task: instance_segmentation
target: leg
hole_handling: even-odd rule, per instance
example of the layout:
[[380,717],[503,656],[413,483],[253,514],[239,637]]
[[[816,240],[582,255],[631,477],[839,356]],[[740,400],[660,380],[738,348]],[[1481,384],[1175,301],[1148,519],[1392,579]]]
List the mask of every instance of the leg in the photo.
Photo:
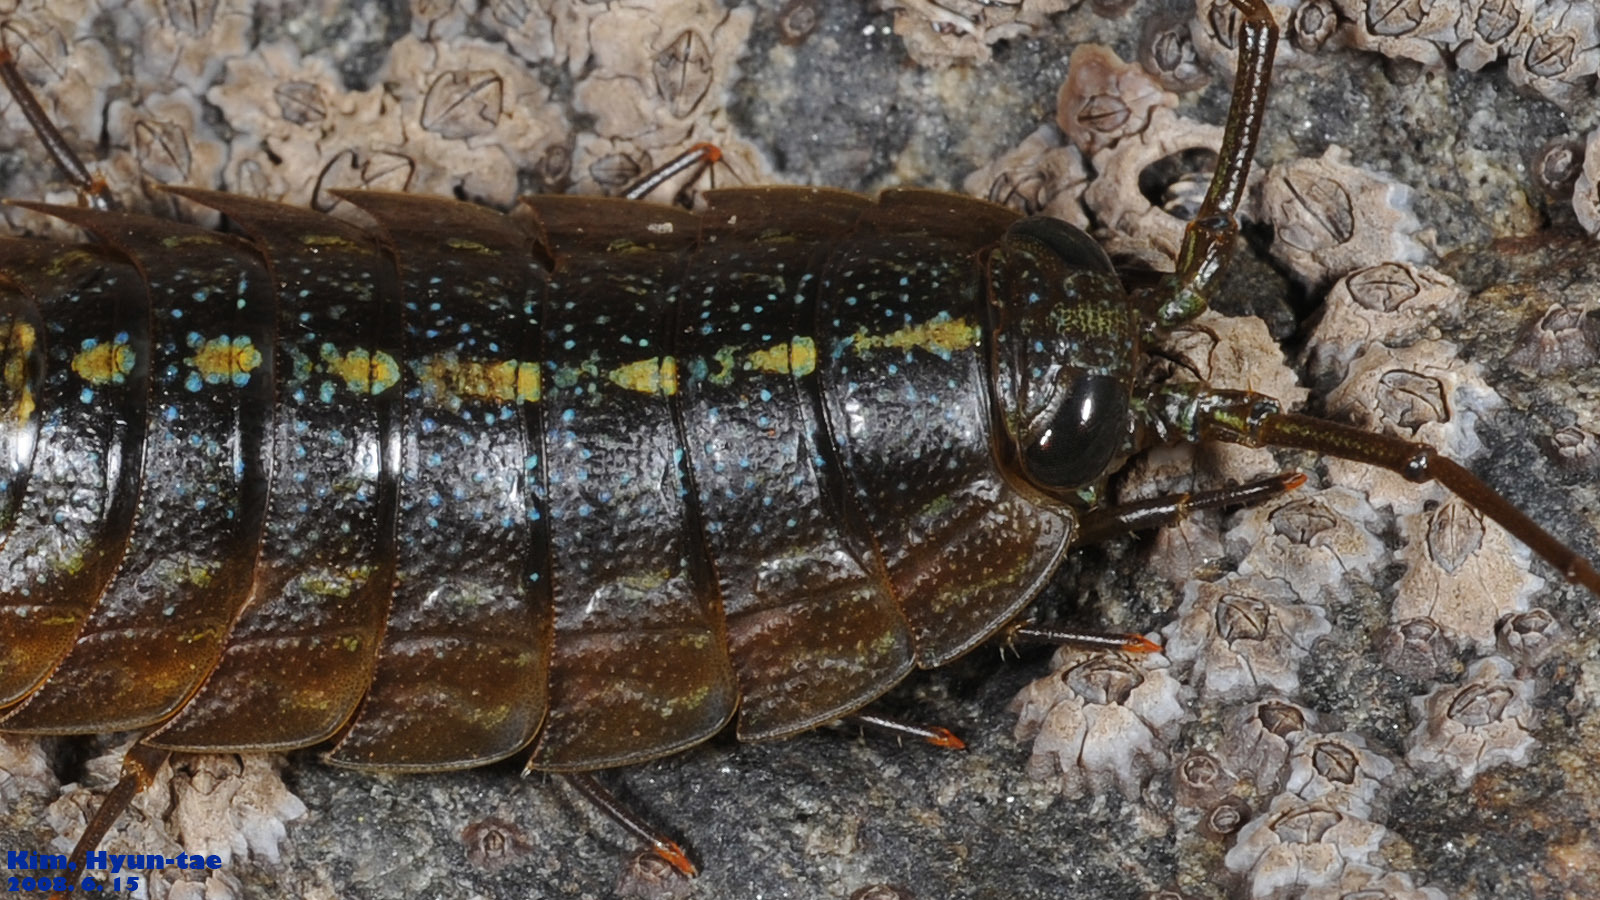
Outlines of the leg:
[[692,173],[686,180],[691,186],[698,177],[722,159],[721,149],[712,144],[703,142],[694,145],[658,168],[646,173],[625,189],[622,196],[626,199],[635,200],[643,199],[673,178],[687,171]]
[[562,773],[562,777],[585,799],[626,830],[650,846],[655,853],[680,872],[692,878],[697,874],[697,870],[679,844],[649,824],[639,815],[620,801],[588,772]]
[[1235,215],[1245,192],[1247,180],[1265,110],[1270,72],[1279,31],[1264,0],[1230,0],[1243,14],[1232,100],[1218,161],[1208,192],[1195,218],[1188,224],[1178,257],[1176,271],[1136,294],[1137,307],[1152,313],[1162,328],[1192,319],[1205,310],[1221,284],[1223,272],[1231,259],[1238,227]]
[[66,177],[78,190],[81,205],[101,210],[117,209],[117,205],[103,178],[92,174],[66,141],[24,80],[10,51],[0,46],[0,80],[12,97],[47,151],[55,161]]
[[1247,391],[1221,390],[1192,384],[1166,386],[1152,391],[1146,399],[1147,426],[1161,442],[1220,440],[1252,447],[1275,446],[1302,449],[1383,468],[1396,473],[1417,484],[1435,480],[1495,522],[1559,570],[1567,580],[1582,585],[1600,597],[1600,574],[1593,563],[1555,538],[1472,473],[1429,446],[1312,417],[1282,412],[1277,400]]
[[155,749],[136,742],[125,754],[121,776],[117,784],[97,809],[71,852],[68,868],[75,887],[83,876],[88,854],[96,848],[135,796],[150,785],[170,756],[170,751]]
[[1193,511],[1257,505],[1302,486],[1307,478],[1300,473],[1284,473],[1273,477],[1242,485],[1197,493],[1180,493],[1161,496],[1112,507],[1098,508],[1087,513],[1080,520],[1078,533],[1073,540],[1073,546],[1097,543],[1122,534],[1170,525],[1184,518]]
[[846,724],[877,731],[899,738],[909,737],[925,741],[943,749],[962,750],[966,747],[965,743],[952,732],[943,727],[918,725],[887,717],[863,712],[844,717],[841,721]]
[[[1181,493],[1092,510],[1081,518],[1072,546],[1096,543],[1118,535],[1173,524],[1196,510],[1257,505],[1303,485],[1307,479],[1300,473],[1286,473],[1246,484],[1192,494]],[[1007,644],[1075,645],[1092,649],[1116,650],[1126,652],[1157,652],[1161,647],[1140,635],[1081,631],[1042,626],[1022,621],[1011,623],[1004,633]]]

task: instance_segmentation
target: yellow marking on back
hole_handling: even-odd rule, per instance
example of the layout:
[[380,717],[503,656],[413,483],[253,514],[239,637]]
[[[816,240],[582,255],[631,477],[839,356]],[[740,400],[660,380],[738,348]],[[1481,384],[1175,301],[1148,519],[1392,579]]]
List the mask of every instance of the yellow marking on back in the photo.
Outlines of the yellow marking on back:
[[186,360],[207,383],[214,384],[232,380],[236,383],[246,379],[248,374],[261,365],[262,357],[248,336],[230,338],[225,335],[199,344],[194,355]]
[[354,392],[377,395],[398,383],[400,376],[399,366],[389,354],[381,351],[371,354],[365,349],[359,348],[340,354],[332,344],[324,344],[320,349],[325,371],[343,378],[348,389]]
[[492,401],[504,403],[538,402],[541,395],[541,380],[538,363],[512,361],[488,362],[471,360],[459,361],[453,358],[440,356],[425,360],[417,370],[419,379],[435,396],[477,401]]
[[80,263],[93,260],[92,254],[82,250],[70,250],[59,255],[52,259],[45,269],[46,274],[53,276],[59,276],[63,274],[71,267]]
[[29,363],[37,338],[36,330],[28,322],[14,322],[0,337],[0,353],[4,354],[5,364],[0,376],[3,380],[6,395],[16,398],[11,411],[13,420],[20,424],[30,420],[36,408],[35,400],[29,385]]
[[731,383],[734,364],[734,347],[723,347],[712,357],[721,367],[719,371],[709,376],[709,381],[720,386],[725,386]]
[[450,238],[446,240],[446,245],[452,249],[465,251],[487,256],[499,256],[500,252],[478,242],[463,238]]
[[300,235],[300,242],[305,246],[318,249],[357,250],[361,249],[357,244],[339,235],[323,234],[313,234]]
[[929,322],[904,327],[882,335],[870,335],[863,328],[855,334],[852,344],[858,353],[880,348],[907,350],[918,348],[946,357],[955,352],[971,348],[979,342],[981,331],[978,327],[967,323],[965,319],[950,319],[947,314],[942,313]]
[[797,337],[790,342],[776,344],[768,348],[754,351],[748,354],[745,368],[768,374],[793,374],[797,376],[808,375],[816,369],[816,351],[814,341],[808,337]]
[[607,375],[613,383],[636,392],[669,396],[676,394],[678,385],[676,360],[672,356],[651,358],[630,363],[610,371]]
[[126,375],[132,372],[135,364],[135,355],[125,338],[120,337],[109,342],[95,342],[75,355],[71,365],[74,372],[85,381],[95,385],[120,384]]
[[816,365],[816,349],[814,341],[809,337],[796,337],[791,344],[791,366],[792,374],[799,376],[805,376],[815,371]]
[[210,246],[220,244],[224,242],[214,235],[209,233],[201,234],[171,235],[162,239],[162,245],[167,248],[172,249],[188,246]]
[[771,374],[788,374],[790,370],[790,347],[788,343],[780,343],[766,349],[752,351],[747,358],[749,367],[761,372]]

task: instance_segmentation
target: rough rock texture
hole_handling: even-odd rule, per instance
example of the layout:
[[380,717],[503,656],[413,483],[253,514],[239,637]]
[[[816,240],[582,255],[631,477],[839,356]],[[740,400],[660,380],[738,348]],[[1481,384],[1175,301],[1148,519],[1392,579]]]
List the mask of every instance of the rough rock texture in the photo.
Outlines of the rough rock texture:
[[[310,752],[291,756],[281,776],[306,813],[280,791],[274,766],[191,760],[138,802],[105,846],[115,852],[232,852],[208,883],[163,875],[150,897],[1119,897],[1337,896],[1366,886],[1399,898],[1600,896],[1600,601],[1562,584],[1549,567],[1496,550],[1511,592],[1469,607],[1433,603],[1407,575],[1432,561],[1457,570],[1495,540],[1433,495],[1399,490],[1305,456],[1230,458],[1167,456],[1129,473],[1129,490],[1252,467],[1305,467],[1322,491],[1226,520],[1204,515],[1176,532],[1090,549],[1071,561],[1040,604],[1082,626],[1204,637],[1213,644],[1160,677],[1191,676],[1133,747],[1096,746],[1100,759],[1135,758],[1149,778],[1027,776],[1033,743],[1015,738],[1010,699],[1045,672],[1044,654],[1006,660],[987,650],[898,688],[883,710],[957,729],[970,750],[950,753],[827,729],[778,744],[740,747],[727,740],[604,778],[687,841],[705,874],[688,886],[633,853],[631,842],[560,783],[503,766],[451,775],[375,779],[322,767]],[[1073,49],[1091,42],[1148,65],[1166,90],[1210,84],[1176,96],[1176,123],[1222,124],[1230,79],[1213,29],[1228,7],[1099,2],[1050,16],[1055,5],[933,0],[877,11],[856,0],[629,2],[526,0],[301,3],[24,0],[0,31],[76,147],[96,159],[129,204],[171,211],[171,201],[140,187],[140,175],[334,206],[326,186],[400,186],[504,203],[518,190],[612,190],[696,139],[722,142],[733,162],[717,182],[781,180],[871,190],[900,183],[952,188],[1032,136],[1052,182],[1023,169],[966,184],[980,195],[1065,209],[1095,170],[1050,123]],[[1399,365],[1371,402],[1408,428],[1455,427],[1485,478],[1592,557],[1600,554],[1600,253],[1576,226],[1596,205],[1593,155],[1563,186],[1538,167],[1553,144],[1598,146],[1592,40],[1552,54],[1560,34],[1593,32],[1594,3],[1505,4],[1506,33],[1458,33],[1446,13],[1487,3],[1366,4],[1342,2],[1273,5],[1292,27],[1264,130],[1258,172],[1345,147],[1348,163],[1406,187],[1428,283],[1451,280],[1450,300],[1404,308],[1403,284],[1385,275],[1375,305],[1403,308],[1400,327],[1346,315],[1393,353],[1448,350],[1492,393],[1464,406],[1432,403],[1418,363]],[[0,850],[42,850],[81,821],[89,790],[105,791],[122,742],[73,739],[0,744]],[[1272,215],[1253,211],[1224,307],[1261,316],[1306,368],[1312,410],[1330,408],[1364,347],[1340,334],[1334,354],[1305,353],[1304,329],[1336,272],[1271,262]],[[71,199],[13,109],[0,129],[5,197]],[[1236,595],[1199,603],[1167,575],[1226,585],[1236,572],[1303,585],[1338,566],[1336,584],[1275,605]],[[1198,154],[1182,154],[1126,200],[1172,216],[1192,204]],[[1061,654],[1100,700],[1071,700],[1075,723],[1143,675]],[[1302,191],[1315,239],[1342,235],[1338,192]],[[1253,345],[1238,377],[1283,371],[1283,354]],[[1256,680],[1218,676],[1275,652]],[[1204,610],[1215,626],[1185,628],[1179,610]]]

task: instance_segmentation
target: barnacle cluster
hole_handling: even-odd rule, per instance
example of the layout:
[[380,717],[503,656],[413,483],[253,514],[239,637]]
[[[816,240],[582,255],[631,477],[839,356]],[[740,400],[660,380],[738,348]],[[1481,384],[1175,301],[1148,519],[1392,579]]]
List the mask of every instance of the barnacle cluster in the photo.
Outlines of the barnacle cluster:
[[[748,8],[728,10],[715,0],[676,0],[663,4],[554,3],[548,13],[508,0],[470,9],[464,4],[411,3],[409,34],[384,42],[381,56],[352,54],[383,39],[386,24],[379,6],[355,6],[340,23],[344,41],[309,53],[284,35],[253,45],[252,4],[239,0],[183,4],[133,0],[98,5],[124,39],[140,47],[121,76],[139,89],[109,93],[119,76],[106,44],[88,37],[94,18],[85,2],[30,4],[7,24],[6,42],[53,118],[70,135],[106,135],[110,148],[101,167],[119,191],[157,183],[217,187],[328,210],[337,205],[336,188],[390,189],[460,196],[507,207],[530,178],[546,188],[610,193],[697,141],[716,142],[736,180],[764,181],[765,162],[731,131],[721,107],[754,14]],[[563,104],[528,59],[564,61],[578,77]],[[22,146],[35,141],[13,112],[5,120],[5,134]],[[171,207],[174,201],[147,190],[147,203]],[[207,103],[221,113],[221,126],[203,112]]]
[[[226,863],[220,868],[168,868],[133,873],[160,882],[169,897],[229,899],[248,895],[227,863],[253,856],[276,864],[285,835],[285,822],[301,817],[307,808],[287,789],[278,774],[283,762],[256,756],[192,756],[160,770],[153,785],[137,795],[121,826],[99,848],[113,854],[216,855]],[[54,846],[37,851],[66,854],[105,794],[104,790],[120,778],[123,755],[132,742],[126,742],[92,758],[85,765],[84,783],[67,784],[46,812],[46,822],[56,835]]]
[[1105,793],[1114,788],[1127,796],[1137,796],[1150,776],[1170,765],[1167,752],[1184,717],[1188,689],[1172,674],[1166,660],[1155,653],[1136,660],[1081,653],[1065,647],[1057,653],[1055,674],[1032,683],[1011,702],[1010,711],[1018,715],[1016,738],[1033,743],[1027,766],[1031,778],[1058,782],[1063,796],[1076,797]]
[[[1268,4],[1284,32],[1277,59],[1281,67],[1312,67],[1331,64],[1322,52],[1342,45],[1433,68],[1443,67],[1447,60],[1474,72],[1504,57],[1513,83],[1570,111],[1592,95],[1594,77],[1600,69],[1600,12],[1590,0],[1559,0],[1550,4],[1527,0],[1467,0],[1451,2],[1356,0],[1288,0]],[[1193,44],[1215,72],[1230,69],[1236,51],[1238,14],[1225,0],[1199,0],[1191,25]]]
[[[894,32],[903,39],[908,53],[921,65],[941,67],[959,63],[985,63],[992,57],[992,45],[1000,41],[1030,35],[1049,25],[1049,15],[1076,7],[1082,0],[1015,0],[999,3],[982,0],[888,0],[884,5],[894,13]],[[1096,8],[1115,0],[1096,0]]]

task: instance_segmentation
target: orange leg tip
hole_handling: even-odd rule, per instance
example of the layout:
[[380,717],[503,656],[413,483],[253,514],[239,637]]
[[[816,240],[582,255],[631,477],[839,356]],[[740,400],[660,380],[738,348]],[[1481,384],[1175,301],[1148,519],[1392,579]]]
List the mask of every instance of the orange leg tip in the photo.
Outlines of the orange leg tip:
[[1141,635],[1131,633],[1127,635],[1122,649],[1128,652],[1141,653],[1158,653],[1163,649],[1160,645]]
[[1285,492],[1295,490],[1303,486],[1307,483],[1308,479],[1306,475],[1302,473],[1294,473],[1285,476],[1283,484]]
[[694,878],[698,876],[698,871],[685,852],[676,842],[664,839],[653,843],[653,851],[675,869],[687,877]]
[[966,750],[965,742],[948,729],[941,727],[931,727],[927,739],[929,743],[941,748],[951,750]]
[[711,163],[719,162],[722,158],[723,154],[719,146],[709,142],[702,142],[695,145],[691,148],[691,152],[698,152],[703,155],[706,162]]

